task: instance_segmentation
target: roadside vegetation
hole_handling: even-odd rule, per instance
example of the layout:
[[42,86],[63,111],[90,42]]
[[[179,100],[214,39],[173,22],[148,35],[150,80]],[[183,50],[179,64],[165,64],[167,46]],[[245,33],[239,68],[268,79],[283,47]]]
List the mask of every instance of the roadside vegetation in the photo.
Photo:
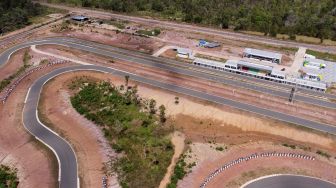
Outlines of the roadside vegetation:
[[47,20],[47,15],[59,13],[57,14],[66,14],[67,12],[66,10],[58,9],[55,8],[42,6],[43,7],[41,13],[39,15],[35,16],[29,18],[29,23],[36,24],[42,23],[43,22]]
[[4,165],[0,165],[0,188],[14,188],[18,187],[19,182],[17,176],[17,171],[16,169],[12,169],[9,167]]
[[29,62],[30,58],[31,60],[31,55],[30,57],[28,50],[26,50],[23,57],[23,66],[22,66],[14,73],[0,82],[0,92],[10,84],[12,80],[13,80],[26,71],[26,69],[30,67]]
[[24,27],[32,23],[34,17],[42,15],[45,15],[50,12],[54,12],[56,10],[54,9],[49,9],[37,3],[33,4],[31,0],[4,0],[0,1],[0,36],[5,33],[19,29]]
[[152,30],[138,30],[136,33],[143,35],[150,36],[158,36],[161,32],[161,30],[157,28],[156,28]]
[[291,144],[283,143],[285,144],[281,144],[284,146],[292,149],[296,149],[296,146]]
[[207,25],[227,29],[229,28],[238,31],[254,31],[263,33],[263,34],[275,37],[279,34],[286,34],[290,40],[296,40],[296,35],[301,35],[319,38],[322,43],[324,39],[329,39],[336,40],[336,29],[335,25],[336,21],[336,1],[332,0],[284,0],[272,1],[264,0],[256,1],[246,0],[242,1],[230,0],[219,1],[215,0],[136,0],[129,1],[113,0],[47,0],[50,2],[65,2],[79,6],[100,8],[114,11],[131,13],[139,15],[157,17],[173,20],[179,20],[187,22]]
[[174,152],[174,148],[168,136],[171,132],[171,128],[165,124],[166,119],[164,106],[156,107],[156,101],[143,99],[138,96],[137,91],[137,86],[130,86],[128,82],[129,77],[125,76],[125,85],[115,86],[107,82],[88,81],[85,79],[78,79],[73,81],[69,86],[75,93],[71,98],[71,102],[74,108],[81,114],[99,126],[113,149],[121,155],[112,162],[113,170],[117,172],[120,184],[123,188],[130,187],[128,188],[137,187],[152,188],[157,187],[164,176],[169,165]]
[[322,59],[332,61],[336,61],[336,53],[333,54],[325,52],[322,52],[311,50],[308,49],[306,53],[312,55],[317,57],[315,58]]
[[326,152],[319,150],[318,151],[317,149],[316,154],[320,155],[329,159],[331,156],[331,155]]
[[176,188],[179,180],[182,180],[187,174],[191,172],[191,170],[195,165],[196,167],[196,162],[186,162],[188,161],[187,158],[191,158],[190,152],[190,148],[189,150],[180,156],[176,164],[172,175],[170,179],[170,183],[167,186],[167,188]]
[[167,186],[167,188],[176,188],[177,186],[178,181],[183,179],[187,173],[186,166],[187,168],[187,163],[184,161],[186,156],[186,155],[182,154],[175,166],[174,171],[171,177],[170,182]]
[[118,28],[119,29],[125,29],[127,22],[123,21],[115,20],[116,19],[112,19],[108,21],[105,21],[106,23],[114,26]]

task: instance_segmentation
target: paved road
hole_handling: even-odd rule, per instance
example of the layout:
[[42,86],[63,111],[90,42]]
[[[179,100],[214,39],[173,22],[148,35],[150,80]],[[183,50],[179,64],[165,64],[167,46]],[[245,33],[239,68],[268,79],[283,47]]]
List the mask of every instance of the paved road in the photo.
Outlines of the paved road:
[[78,182],[77,167],[77,163],[75,153],[67,142],[49,129],[44,126],[39,120],[37,116],[37,110],[40,93],[44,84],[45,84],[50,77],[54,76],[60,72],[54,71],[53,74],[49,74],[42,77],[35,81],[31,87],[27,96],[26,104],[25,104],[23,112],[23,122],[26,129],[34,136],[39,140],[45,144],[53,151],[56,156],[58,160],[59,166],[59,188],[77,188]]
[[40,93],[44,84],[49,80],[63,73],[84,70],[89,70],[109,73],[112,74],[123,77],[126,75],[130,75],[130,79],[145,84],[175,92],[220,104],[236,108],[272,118],[304,126],[310,128],[336,135],[336,127],[325,124],[315,122],[289,115],[271,111],[258,107],[223,98],[213,95],[171,84],[161,82],[156,80],[152,80],[144,77],[106,67],[91,65],[82,65],[78,66],[74,66],[56,69],[40,78],[33,84],[28,94],[23,113],[23,123],[30,133],[47,145],[55,152],[60,164],[60,188],[76,188],[78,179],[77,170],[77,164],[75,155],[69,144],[63,139],[41,124],[38,119],[37,114],[37,109]]
[[[209,70],[192,65],[181,64],[181,63],[173,60],[165,59],[158,57],[154,57],[147,54],[127,50],[93,42],[85,41],[80,39],[60,37],[57,38],[48,38],[41,40],[37,40],[21,44],[5,51],[0,57],[0,66],[7,61],[7,59],[11,53],[17,50],[34,44],[38,45],[43,44],[54,44],[65,45],[70,47],[118,59],[129,62],[143,64],[176,73],[192,76],[196,78],[201,78],[225,84],[257,91],[288,99],[291,87],[286,85],[245,76],[227,72],[224,73],[219,71],[211,71],[212,73],[216,73],[217,75],[208,74]],[[327,98],[336,99],[336,96],[323,93],[306,90],[300,90],[301,93],[319,96],[317,97],[310,97],[299,93],[295,95],[295,100],[329,108],[336,109],[336,103],[328,100],[321,100],[321,98]],[[278,88],[273,88],[275,85]],[[281,90],[277,89],[281,87]]]
[[290,47],[296,47],[294,48],[304,47],[315,50],[326,52],[336,52],[336,46],[329,46],[310,44],[302,43],[291,41],[277,40],[277,39],[258,36],[244,34],[242,33],[233,32],[222,30],[197,26],[184,23],[180,23],[150,19],[143,18],[111,13],[106,11],[101,11],[85,9],[83,8],[69,7],[61,5],[50,4],[46,3],[41,3],[47,6],[54,7],[71,11],[75,11],[81,14],[85,13],[98,16],[101,18],[109,19],[113,18],[117,19],[124,20],[145,24],[149,24],[154,27],[161,27],[171,29],[181,30],[191,32],[195,32],[207,34],[220,36],[226,38],[245,41],[248,41],[272,45]]
[[6,35],[2,38],[0,40],[0,47],[7,44],[19,39],[23,39],[32,34],[38,31],[46,28],[50,26],[49,25],[66,17],[64,16],[60,17],[62,18],[57,18],[50,21],[48,21],[44,23],[37,25],[29,30],[27,31],[23,31],[19,33],[13,35],[7,36]]
[[300,176],[294,175],[280,175],[278,176],[266,177],[246,185],[241,188],[336,188],[336,184],[325,181],[311,177]]
[[[118,71],[111,68],[91,65],[77,66],[62,68],[56,70],[40,78],[33,84],[27,98],[27,102],[23,113],[23,121],[27,129],[36,137],[53,149],[60,162],[60,179],[61,181],[60,186],[70,188],[77,186],[77,165],[75,155],[68,143],[46,128],[39,122],[36,114],[39,95],[43,85],[46,81],[62,73],[70,71],[87,70],[93,70],[100,71],[122,76],[129,74],[122,71]],[[151,80],[142,76],[131,75],[130,79],[146,84],[187,95],[201,99],[236,108],[287,122],[293,123],[302,126],[336,135],[336,127],[329,125],[308,120],[282,113],[272,111],[251,105],[227,99],[217,96],[171,84],[164,83],[156,80]],[[85,48],[83,50],[95,52],[100,50],[92,47],[77,45],[79,44],[67,43],[63,42],[59,39],[54,39],[51,41],[46,40],[44,41],[36,41],[29,43],[27,43],[14,47],[0,55],[0,64],[6,63],[12,53],[21,48],[34,44],[42,44],[51,43],[67,45],[74,45],[70,47],[76,47],[80,49]],[[132,60],[138,60],[134,57],[127,57]],[[114,52],[113,55],[117,55],[119,54]],[[173,69],[177,70],[179,69],[175,68]]]

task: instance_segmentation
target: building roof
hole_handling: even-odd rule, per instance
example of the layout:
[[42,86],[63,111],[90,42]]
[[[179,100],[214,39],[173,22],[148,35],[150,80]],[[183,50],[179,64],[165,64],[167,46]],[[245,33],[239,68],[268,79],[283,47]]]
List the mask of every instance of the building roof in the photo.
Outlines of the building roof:
[[192,50],[191,49],[183,48],[177,48],[177,53],[180,54],[188,55],[192,54]]
[[245,48],[244,53],[250,54],[252,55],[264,57],[277,59],[281,60],[282,56],[282,54],[261,50],[249,48]]
[[205,47],[212,48],[218,47],[221,45],[217,42],[213,42],[205,44]]
[[286,73],[285,72],[273,69],[271,73],[273,75],[277,76],[286,77]]
[[228,61],[224,64],[227,65],[237,67],[237,61],[233,60],[226,60]]
[[78,15],[70,17],[75,20],[86,20],[89,18],[84,16]]
[[249,67],[254,68],[261,70],[272,71],[273,69],[273,67],[271,66],[269,66],[258,64],[253,63],[245,61],[238,61],[238,64],[241,65]]
[[336,62],[327,61],[318,59],[311,59],[307,58],[304,60],[310,61],[310,65],[312,62],[313,64],[316,63],[324,64],[326,65],[325,68],[314,68],[317,66],[303,66],[303,64],[301,64],[301,68],[300,69],[304,72],[308,73],[309,74],[313,74],[322,75],[322,81],[326,82],[327,83],[336,83]]
[[225,63],[223,62],[206,59],[200,58],[195,58],[194,62],[205,64],[209,65],[209,66],[224,67]]

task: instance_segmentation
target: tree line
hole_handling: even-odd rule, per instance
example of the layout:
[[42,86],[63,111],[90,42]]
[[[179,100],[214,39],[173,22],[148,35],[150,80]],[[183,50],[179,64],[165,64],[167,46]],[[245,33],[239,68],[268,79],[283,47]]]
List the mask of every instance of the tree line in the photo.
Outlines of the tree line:
[[143,12],[156,13],[152,15],[161,15],[166,18],[181,20],[186,22],[210,25],[226,29],[231,28],[235,30],[248,30],[262,32],[266,35],[275,36],[278,34],[287,34],[293,37],[296,35],[302,35],[321,38],[319,39],[331,39],[336,40],[336,0],[241,0],[47,0],[50,2],[58,2],[75,4],[79,6],[101,8],[121,12]]
[[18,29],[30,24],[29,19],[30,18],[41,14],[44,12],[44,8],[39,4],[38,3],[34,4],[31,0],[1,0],[0,3],[0,35],[7,32],[14,31],[12,30]]

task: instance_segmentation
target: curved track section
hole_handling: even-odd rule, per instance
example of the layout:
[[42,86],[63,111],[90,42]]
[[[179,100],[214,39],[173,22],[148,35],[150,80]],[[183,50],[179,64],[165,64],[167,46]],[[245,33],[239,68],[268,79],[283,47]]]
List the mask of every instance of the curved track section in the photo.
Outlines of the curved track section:
[[34,82],[27,94],[26,100],[23,112],[23,122],[25,127],[35,138],[43,143],[47,146],[53,151],[57,158],[59,167],[59,175],[58,179],[60,188],[75,188],[79,187],[78,175],[77,168],[77,162],[75,154],[69,143],[57,134],[41,123],[38,117],[38,105],[40,94],[45,83],[50,79],[55,76],[53,74],[49,74],[40,78]]
[[262,177],[247,183],[247,184],[243,185],[242,188],[336,188],[336,184],[312,177],[295,175],[273,175],[275,176],[270,176]]
[[44,84],[49,80],[61,74],[68,72],[88,70],[113,74],[117,76],[121,76],[130,75],[130,79],[142,83],[164,89],[205,100],[255,113],[267,116],[288,122],[289,120],[293,123],[299,124],[311,128],[331,133],[332,134],[336,134],[336,127],[318,123],[281,113],[271,111],[250,105],[231,100],[183,87],[154,80],[111,68],[94,65],[81,65],[79,66],[74,66],[56,69],[40,78],[33,84],[28,94],[23,114],[23,121],[29,132],[44,143],[54,151],[60,163],[60,187],[70,188],[78,186],[77,181],[77,164],[74,152],[68,143],[51,130],[46,127],[38,120],[37,111],[39,96]]

